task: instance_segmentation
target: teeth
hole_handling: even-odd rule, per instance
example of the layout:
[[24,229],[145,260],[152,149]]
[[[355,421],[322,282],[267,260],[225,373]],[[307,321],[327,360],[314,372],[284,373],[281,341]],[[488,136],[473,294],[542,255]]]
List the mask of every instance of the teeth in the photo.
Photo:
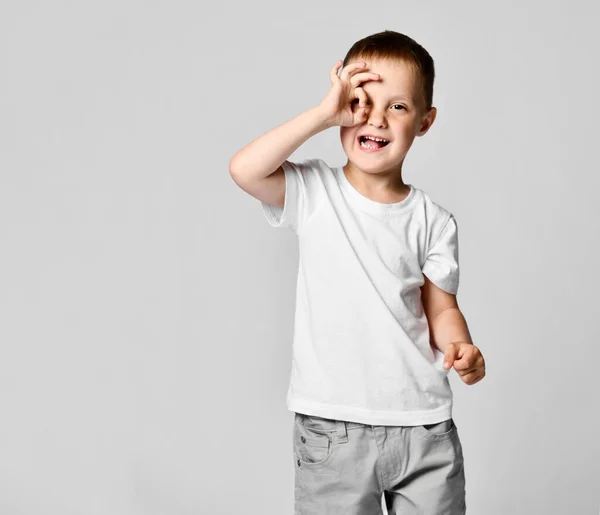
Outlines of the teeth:
[[387,141],[387,140],[380,138],[376,138],[368,136],[363,136],[363,138],[372,140],[374,141],[383,142]]
[[[371,147],[367,146],[366,143],[367,142],[361,141],[360,144],[361,147],[367,149],[371,149]],[[382,148],[384,148],[383,146]]]

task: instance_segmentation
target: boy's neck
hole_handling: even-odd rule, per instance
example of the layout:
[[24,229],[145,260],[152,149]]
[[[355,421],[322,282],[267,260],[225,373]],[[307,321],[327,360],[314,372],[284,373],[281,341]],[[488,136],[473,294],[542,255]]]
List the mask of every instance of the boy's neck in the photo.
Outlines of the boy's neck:
[[356,190],[364,196],[376,202],[387,204],[400,202],[406,198],[410,192],[410,188],[403,182],[401,169],[394,172],[369,173],[363,172],[349,161],[343,168],[343,172],[347,179]]

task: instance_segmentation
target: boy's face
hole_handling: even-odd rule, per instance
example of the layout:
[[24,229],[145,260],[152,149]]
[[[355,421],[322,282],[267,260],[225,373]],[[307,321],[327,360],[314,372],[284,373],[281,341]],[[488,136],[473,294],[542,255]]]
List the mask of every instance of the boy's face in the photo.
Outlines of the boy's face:
[[[350,165],[366,173],[399,172],[403,161],[416,136],[425,135],[435,118],[436,110],[433,106],[429,111],[425,111],[425,102],[418,79],[409,66],[400,61],[358,59],[365,61],[367,65],[361,70],[380,74],[379,80],[368,80],[360,85],[367,95],[366,120],[352,127],[340,127],[340,135],[342,144]],[[376,152],[368,152],[361,148],[360,135],[369,134],[389,140],[387,145]],[[358,100],[354,100],[353,111],[358,110]]]

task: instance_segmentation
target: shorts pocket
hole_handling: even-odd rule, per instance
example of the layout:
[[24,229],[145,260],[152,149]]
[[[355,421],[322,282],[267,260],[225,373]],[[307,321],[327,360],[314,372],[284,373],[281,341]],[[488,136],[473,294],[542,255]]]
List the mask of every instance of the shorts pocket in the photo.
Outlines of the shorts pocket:
[[437,423],[415,426],[415,432],[420,436],[434,440],[443,440],[451,438],[457,434],[457,427],[452,417],[450,419]]
[[317,433],[332,433],[336,432],[338,427],[338,423],[335,419],[331,419],[317,416],[313,415],[309,415],[298,413],[296,413],[295,419],[301,424],[306,427]]
[[296,416],[294,425],[293,436],[293,443],[294,453],[301,465],[314,466],[320,465],[328,461],[332,454],[333,450],[333,442],[327,432],[321,432],[317,429],[311,428],[309,424],[306,425],[302,423],[302,417]]

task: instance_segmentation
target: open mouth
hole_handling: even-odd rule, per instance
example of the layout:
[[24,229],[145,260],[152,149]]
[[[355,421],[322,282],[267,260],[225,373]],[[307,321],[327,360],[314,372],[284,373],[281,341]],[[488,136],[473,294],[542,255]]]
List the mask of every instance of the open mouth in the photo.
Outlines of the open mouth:
[[390,141],[384,138],[376,138],[369,136],[359,136],[359,144],[362,149],[369,151],[376,151],[381,149],[388,145]]

